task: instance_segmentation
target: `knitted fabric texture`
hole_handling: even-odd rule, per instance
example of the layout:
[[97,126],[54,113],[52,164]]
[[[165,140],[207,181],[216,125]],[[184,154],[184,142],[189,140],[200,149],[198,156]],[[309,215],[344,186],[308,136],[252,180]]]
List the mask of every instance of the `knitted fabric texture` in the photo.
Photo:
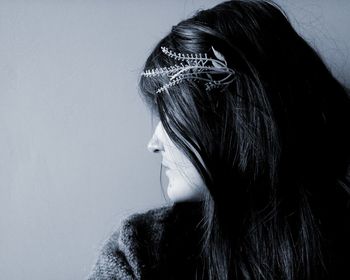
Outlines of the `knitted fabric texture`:
[[199,242],[200,202],[183,202],[169,206],[165,206],[149,210],[143,213],[136,213],[123,220],[119,229],[110,236],[105,242],[96,262],[86,280],[114,280],[181,279],[195,279],[202,267],[199,256]]

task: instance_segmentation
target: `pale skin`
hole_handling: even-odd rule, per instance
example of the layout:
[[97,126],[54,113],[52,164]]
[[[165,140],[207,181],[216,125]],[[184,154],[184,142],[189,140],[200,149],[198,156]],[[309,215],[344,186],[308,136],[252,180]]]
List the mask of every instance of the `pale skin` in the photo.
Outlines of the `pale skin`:
[[189,201],[197,201],[203,199],[203,193],[205,190],[205,186],[203,181],[197,170],[183,152],[178,148],[167,134],[161,122],[159,121],[149,142],[147,147],[150,152],[155,153],[160,153],[162,157],[162,164],[166,169],[165,173],[168,178],[169,183],[167,187],[167,194],[170,200],[174,202]]

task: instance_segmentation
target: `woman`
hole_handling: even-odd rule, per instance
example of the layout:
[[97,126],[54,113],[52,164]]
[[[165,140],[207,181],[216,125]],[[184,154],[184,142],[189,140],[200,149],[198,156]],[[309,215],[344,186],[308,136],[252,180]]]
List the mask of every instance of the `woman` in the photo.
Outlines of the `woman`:
[[349,198],[350,192],[349,168],[350,148],[350,99],[344,87],[333,76],[318,54],[294,30],[283,11],[273,2],[256,0],[246,1],[235,0],[222,3],[211,9],[200,11],[194,16],[177,24],[155,47],[146,62],[140,81],[141,94],[159,121],[148,147],[151,152],[161,152],[169,180],[168,195],[175,205],[150,210],[145,213],[132,215],[106,243],[89,279],[289,279],[350,279],[347,266],[350,262]]

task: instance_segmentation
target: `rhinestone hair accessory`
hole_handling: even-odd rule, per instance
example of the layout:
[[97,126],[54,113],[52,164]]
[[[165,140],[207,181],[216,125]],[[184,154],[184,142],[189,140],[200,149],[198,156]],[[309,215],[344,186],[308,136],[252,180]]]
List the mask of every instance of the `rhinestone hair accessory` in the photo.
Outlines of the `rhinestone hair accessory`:
[[162,46],[161,49],[164,54],[180,63],[172,65],[173,66],[152,69],[148,69],[141,73],[141,75],[147,77],[166,76],[170,77],[170,81],[161,87],[157,89],[156,93],[160,93],[177,84],[185,80],[205,81],[206,91],[210,91],[214,88],[222,88],[222,92],[235,78],[235,71],[227,66],[227,62],[222,54],[212,47],[215,58],[209,57],[207,53],[202,54],[198,53],[185,54],[183,53],[176,53],[170,50],[166,47]]

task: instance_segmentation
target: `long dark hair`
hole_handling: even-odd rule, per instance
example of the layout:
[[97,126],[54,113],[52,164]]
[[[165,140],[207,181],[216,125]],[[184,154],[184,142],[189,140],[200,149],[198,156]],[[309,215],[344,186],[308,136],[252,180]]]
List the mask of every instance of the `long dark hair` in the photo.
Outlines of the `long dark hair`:
[[236,80],[223,92],[216,88],[208,92],[199,82],[186,81],[157,94],[157,89],[170,81],[167,77],[141,77],[139,85],[142,96],[159,117],[167,133],[179,148],[183,150],[202,176],[208,190],[203,206],[203,233],[201,258],[205,264],[203,279],[336,279],[337,272],[349,265],[349,211],[350,189],[349,170],[350,148],[350,98],[345,89],[332,74],[315,50],[294,30],[282,9],[271,1],[247,1],[238,0],[224,2],[210,9],[198,11],[194,16],[179,23],[157,44],[145,63],[144,70],[173,65],[173,61],[160,50],[162,45],[178,53],[211,53],[212,46],[224,55],[229,66],[236,70]]

